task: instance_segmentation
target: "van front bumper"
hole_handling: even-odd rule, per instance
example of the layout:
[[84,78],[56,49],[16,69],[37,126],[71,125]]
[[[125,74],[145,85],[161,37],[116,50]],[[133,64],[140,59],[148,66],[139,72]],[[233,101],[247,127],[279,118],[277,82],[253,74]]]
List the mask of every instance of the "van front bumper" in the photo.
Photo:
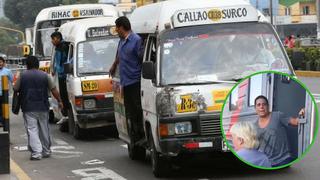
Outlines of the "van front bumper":
[[160,148],[163,155],[170,156],[177,156],[182,153],[194,153],[215,152],[229,152],[226,145],[223,141],[223,138],[218,136],[219,137],[195,137],[181,138],[177,138],[163,139],[159,141]]
[[113,109],[111,110],[87,110],[77,111],[77,115],[76,115],[80,128],[84,128],[85,129],[102,127],[115,125],[114,111]]

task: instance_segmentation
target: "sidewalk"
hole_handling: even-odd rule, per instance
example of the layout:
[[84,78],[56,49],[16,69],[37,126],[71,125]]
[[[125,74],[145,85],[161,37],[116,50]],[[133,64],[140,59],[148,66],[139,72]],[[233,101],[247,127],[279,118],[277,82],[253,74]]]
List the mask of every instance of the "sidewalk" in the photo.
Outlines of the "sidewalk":
[[11,170],[10,174],[0,174],[0,180],[31,180],[31,178],[22,170],[18,164],[11,159],[10,160],[10,172]]
[[11,173],[12,174],[2,174],[4,175],[0,174],[0,179],[3,180],[19,180],[15,174]]

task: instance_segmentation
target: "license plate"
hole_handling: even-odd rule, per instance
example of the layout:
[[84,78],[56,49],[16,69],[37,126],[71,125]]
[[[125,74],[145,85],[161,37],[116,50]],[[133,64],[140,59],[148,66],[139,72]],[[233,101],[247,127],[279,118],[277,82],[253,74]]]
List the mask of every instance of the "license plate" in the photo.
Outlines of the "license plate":
[[50,73],[50,67],[40,67],[39,69],[42,71],[47,72],[45,73]]
[[196,101],[195,103],[192,99],[192,95],[184,95],[180,97],[181,99],[181,103],[177,105],[177,111],[178,113],[193,112],[197,111],[197,106]]
[[83,81],[82,84],[82,90],[83,92],[94,91],[98,90],[98,83],[95,81]]

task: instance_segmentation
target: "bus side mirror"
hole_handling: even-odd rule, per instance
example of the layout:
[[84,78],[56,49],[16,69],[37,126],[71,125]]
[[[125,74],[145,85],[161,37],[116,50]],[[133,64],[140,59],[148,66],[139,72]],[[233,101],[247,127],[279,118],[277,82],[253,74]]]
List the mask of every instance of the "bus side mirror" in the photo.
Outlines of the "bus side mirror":
[[71,63],[65,63],[64,66],[64,70],[66,74],[73,74],[73,64]]
[[148,79],[153,80],[155,78],[155,74],[154,63],[151,61],[146,61],[148,62],[143,62],[142,67],[142,74],[144,79]]

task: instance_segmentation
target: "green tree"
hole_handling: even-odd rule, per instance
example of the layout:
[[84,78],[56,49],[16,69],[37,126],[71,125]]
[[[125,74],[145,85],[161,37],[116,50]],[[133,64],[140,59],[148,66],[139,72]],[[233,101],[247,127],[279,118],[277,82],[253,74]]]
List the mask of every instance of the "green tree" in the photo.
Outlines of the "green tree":
[[[20,43],[22,41],[21,36],[19,33],[9,31],[5,30],[0,30],[0,52],[2,53],[6,53],[6,50],[8,45]],[[10,28],[14,29],[21,30],[18,26],[14,24],[10,21],[8,19],[2,18],[0,20],[0,26],[3,27]]]
[[13,22],[17,24],[23,28],[29,27],[33,25],[36,17],[39,12],[43,9],[45,8],[59,5],[61,2],[61,0],[6,0],[4,6],[4,10],[6,17],[7,17]]

